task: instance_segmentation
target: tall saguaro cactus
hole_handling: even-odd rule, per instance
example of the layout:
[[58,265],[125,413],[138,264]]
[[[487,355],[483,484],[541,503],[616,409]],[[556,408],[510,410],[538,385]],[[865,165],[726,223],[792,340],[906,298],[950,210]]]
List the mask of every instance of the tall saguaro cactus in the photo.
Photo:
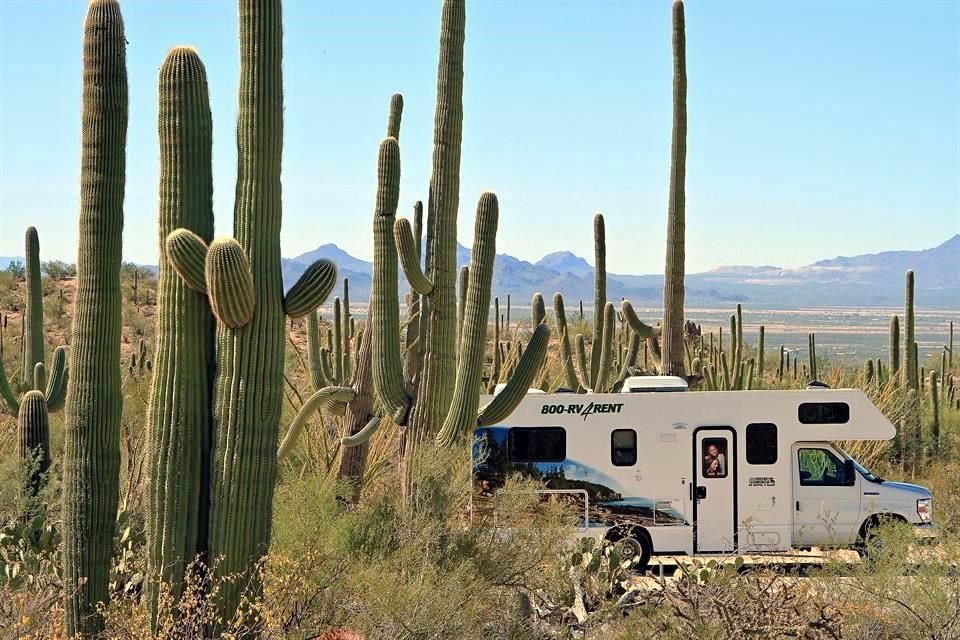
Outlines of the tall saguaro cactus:
[[905,301],[904,324],[904,354],[903,381],[907,389],[919,390],[918,365],[917,352],[915,348],[915,323],[914,300],[914,273],[911,269],[905,273]]
[[103,627],[96,605],[107,600],[113,533],[119,493],[119,432],[122,404],[120,381],[121,296],[120,273],[125,177],[125,150],[128,110],[124,25],[117,0],[90,0],[84,26],[83,55],[81,204],[80,208],[76,298],[71,343],[71,371],[68,384],[65,429],[63,493],[63,552],[65,599],[65,629],[67,636],[91,637]]
[[[405,426],[402,466],[405,490],[411,489],[417,448],[432,437],[446,446],[460,441],[471,427],[501,419],[517,405],[543,362],[550,330],[544,325],[538,326],[508,386],[487,406],[477,411],[489,308],[498,207],[495,194],[483,193],[478,204],[474,243],[464,307],[463,333],[457,350],[456,257],[456,223],[459,194],[460,145],[462,136],[462,93],[465,11],[464,0],[443,0],[434,138],[433,168],[428,209],[425,269],[421,266],[417,235],[407,219],[396,219],[400,172],[400,152],[396,137],[388,137],[381,143],[378,156],[378,186],[374,216],[374,259],[370,314],[374,393],[379,402],[398,425]],[[398,251],[409,285],[420,298],[420,333],[422,366],[418,377],[406,385],[401,360],[398,286]]]
[[149,469],[150,487],[147,529],[149,542],[150,608],[155,623],[159,578],[175,597],[179,597],[186,565],[206,551],[207,519],[209,505],[211,418],[210,379],[214,358],[214,321],[204,294],[188,286],[171,267],[165,240],[175,229],[187,229],[208,244],[213,238],[212,179],[212,123],[205,68],[195,49],[177,46],[168,53],[160,69],[158,130],[160,143],[159,262],[154,377],[149,400]]
[[[281,287],[280,259],[282,122],[283,109],[281,0],[239,0],[241,74],[237,131],[238,171],[234,217],[234,237],[209,241],[187,228],[177,228],[166,236],[165,243],[169,263],[188,287],[206,293],[210,309],[216,318],[216,363],[212,391],[212,424],[207,551],[218,577],[234,576],[220,585],[216,605],[220,618],[228,621],[236,612],[251,566],[265,553],[269,544],[282,392],[285,329],[284,314],[295,319],[312,313],[327,298],[336,281],[336,267],[326,259],[311,264],[284,297]],[[353,398],[352,390],[323,388],[307,400],[291,427],[280,454],[290,449],[307,415],[318,408]],[[192,153],[187,140],[180,139],[181,153]]]
[[889,341],[888,345],[889,357],[889,371],[890,379],[894,380],[900,376],[900,328],[899,317],[895,314],[891,316],[889,326]]
[[687,87],[685,49],[685,29],[684,6],[682,0],[675,0],[672,9],[673,35],[673,118],[670,178],[668,204],[668,219],[666,261],[664,276],[664,310],[662,360],[662,367],[664,375],[684,375],[684,287],[685,265],[685,175],[687,123],[686,100]]

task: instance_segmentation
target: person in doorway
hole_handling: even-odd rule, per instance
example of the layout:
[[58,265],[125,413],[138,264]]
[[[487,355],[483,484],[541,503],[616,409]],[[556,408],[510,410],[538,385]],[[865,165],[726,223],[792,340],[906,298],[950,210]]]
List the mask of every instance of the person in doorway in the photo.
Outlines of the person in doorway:
[[721,477],[726,475],[726,470],[725,455],[716,444],[710,443],[707,448],[707,454],[704,458],[705,475],[709,477]]

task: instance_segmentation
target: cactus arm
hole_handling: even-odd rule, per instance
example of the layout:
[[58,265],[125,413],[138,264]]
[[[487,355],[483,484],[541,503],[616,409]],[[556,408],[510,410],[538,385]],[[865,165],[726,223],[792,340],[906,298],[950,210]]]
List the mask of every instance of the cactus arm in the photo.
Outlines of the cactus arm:
[[642,339],[647,340],[657,337],[660,333],[658,329],[647,324],[640,320],[631,304],[628,300],[623,300],[621,306],[621,311],[625,319],[633,332],[639,335]]
[[584,382],[580,383],[582,387],[590,387],[589,373],[590,373],[587,363],[585,344],[585,340],[582,334],[577,334],[575,341],[577,363],[580,373],[580,379]]
[[616,315],[614,305],[608,302],[604,307],[603,316],[603,341],[600,347],[601,357],[596,382],[594,388],[594,393],[604,393],[609,390],[607,385],[613,365],[613,342],[615,338],[615,327]]
[[538,292],[533,295],[531,302],[531,320],[534,327],[544,322],[546,318],[545,303],[542,294]]
[[341,438],[340,442],[343,447],[355,447],[366,443],[374,434],[378,429],[382,421],[382,416],[373,416],[361,430],[354,434],[349,436],[345,436]]
[[34,365],[32,379],[32,389],[39,391],[44,391],[47,384],[47,375],[45,366],[43,362],[38,362]]
[[291,318],[300,318],[317,309],[327,298],[335,286],[337,279],[337,266],[329,259],[320,259],[310,265],[286,294],[283,302],[286,315]]
[[490,309],[493,268],[496,252],[495,242],[498,220],[498,202],[494,193],[484,192],[478,202],[470,267],[468,272],[469,284],[466,288],[462,325],[462,335],[459,348],[459,358],[453,399],[442,427],[436,441],[443,446],[452,446],[475,428],[486,348],[486,334]]
[[316,311],[307,314],[306,330],[307,334],[307,360],[311,386],[314,391],[319,390],[331,382],[326,377],[322,368],[322,361],[318,320]]
[[[25,385],[34,380],[35,368],[36,364],[45,362],[45,345],[43,327],[43,296],[42,292],[38,234],[36,228],[31,226],[26,230],[25,243],[25,268],[27,296],[23,319],[23,328],[24,334],[23,347],[22,376]],[[41,388],[46,385],[39,385],[34,384],[33,389]]]
[[398,218],[393,225],[393,234],[403,271],[412,290],[421,295],[429,295],[433,289],[433,284],[420,267],[419,241],[415,239],[409,221],[404,218]]
[[202,238],[191,230],[183,228],[178,228],[171,232],[164,241],[164,247],[169,264],[187,286],[196,291],[203,293],[208,292],[205,278],[206,260],[208,249],[208,243]]
[[332,332],[330,340],[330,363],[332,367],[334,377],[339,384],[345,381],[342,364],[343,363],[341,313],[340,298],[335,298],[333,305]]
[[547,324],[541,324],[536,327],[524,353],[517,364],[510,379],[502,390],[494,397],[492,401],[480,409],[476,422],[477,426],[487,426],[498,423],[507,418],[525,396],[533,380],[542,367],[546,358],[550,335],[550,330]]
[[401,127],[402,116],[402,112],[404,104],[403,97],[400,93],[394,93],[391,97],[388,120],[386,137],[392,137],[399,140],[399,136]]
[[351,356],[351,345],[352,331],[350,307],[348,278],[343,278],[343,285],[342,314],[341,340],[342,338],[341,353],[342,363],[341,361],[342,375],[344,380],[350,379],[352,375]]
[[646,339],[646,344],[655,369],[660,373],[662,370],[662,356],[660,344],[656,337],[650,337]]
[[396,139],[386,138],[381,143],[378,155],[378,184],[374,222],[374,255],[370,306],[374,392],[377,399],[398,425],[405,425],[411,402],[404,388],[399,339],[400,335],[399,304],[397,289],[397,253],[393,231],[395,215],[399,193],[400,163],[399,149]]
[[594,217],[595,262],[594,271],[594,303],[593,336],[591,347],[589,384],[591,388],[595,388],[598,375],[603,339],[604,318],[606,299],[606,259],[605,226],[604,217],[598,213]]
[[7,377],[6,373],[2,365],[2,350],[0,350],[0,395],[3,399],[8,411],[12,415],[17,415],[19,411],[20,405]]
[[564,374],[566,384],[568,388],[579,393],[583,390],[574,368],[573,357],[566,318],[563,297],[558,291],[553,297],[553,304],[557,326],[560,352],[561,364]]
[[631,369],[635,366],[640,348],[641,341],[641,337],[638,333],[631,331],[631,336],[627,354],[622,365],[620,373],[612,388],[618,390],[630,375]]
[[250,262],[240,243],[232,238],[218,238],[211,243],[206,258],[205,274],[208,294],[211,310],[220,322],[227,327],[234,329],[244,327],[252,320],[256,305],[256,295]]
[[460,269],[457,287],[457,330],[458,360],[459,358],[459,347],[462,339],[464,318],[467,301],[469,282],[469,267],[465,265]]
[[342,382],[335,375],[331,366],[331,353],[329,349],[325,348],[321,348],[320,351],[319,366],[322,377],[331,384],[338,385]]
[[353,400],[355,393],[351,387],[331,386],[319,390],[312,394],[304,403],[294,418],[277,452],[277,461],[282,461],[294,447],[307,420],[319,409],[330,411],[335,410],[338,405],[342,405]]

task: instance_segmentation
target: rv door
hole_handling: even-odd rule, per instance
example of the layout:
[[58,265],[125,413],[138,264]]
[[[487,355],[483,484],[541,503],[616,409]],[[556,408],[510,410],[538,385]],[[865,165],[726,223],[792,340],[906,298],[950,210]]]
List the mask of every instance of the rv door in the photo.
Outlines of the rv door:
[[692,489],[696,550],[700,553],[718,553],[731,552],[736,549],[736,524],[735,499],[736,455],[734,430],[729,427],[700,427],[694,431],[694,447],[693,458],[695,482]]

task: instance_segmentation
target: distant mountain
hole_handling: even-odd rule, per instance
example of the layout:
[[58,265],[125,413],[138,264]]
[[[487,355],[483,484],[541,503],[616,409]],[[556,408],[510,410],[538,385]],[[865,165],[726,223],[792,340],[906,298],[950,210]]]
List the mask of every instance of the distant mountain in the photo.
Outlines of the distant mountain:
[[584,259],[568,251],[557,251],[549,254],[534,264],[562,273],[569,273],[580,276],[591,275],[593,271],[593,267]]
[[[742,265],[722,266],[703,273],[688,274],[686,278],[686,301],[689,306],[746,302],[758,307],[858,306],[877,307],[900,307],[903,303],[904,272],[910,268],[916,273],[917,304],[930,307],[960,308],[960,233],[935,248],[918,251],[892,251],[822,260],[800,268],[783,268],[771,265],[754,266]],[[505,254],[497,254],[494,267],[493,294],[505,299],[509,293],[515,305],[524,306],[536,291],[544,295],[549,306],[553,292],[562,292],[570,308],[582,300],[586,306],[593,306],[593,268],[585,259],[565,250],[548,254],[534,263]],[[351,301],[362,302],[369,300],[372,263],[355,257],[332,243],[295,257],[282,259],[283,285],[289,289],[310,263],[320,258],[330,258],[337,264],[341,278],[349,278]],[[662,275],[636,275],[608,273],[606,298],[615,302],[624,297],[648,306],[658,306],[662,298]],[[457,244],[458,268],[469,263],[469,248]],[[0,270],[14,260],[23,261],[23,257],[0,257]],[[408,289],[401,271],[399,278],[402,293]]]
[[[960,233],[937,247],[921,251],[893,251],[819,261],[804,267],[789,269],[771,265],[752,266],[740,265],[718,267],[707,272],[687,274],[687,304],[702,305],[748,302],[757,306],[900,306],[903,300],[903,275],[908,268],[916,272],[918,303],[941,307],[960,307],[960,283],[956,280],[960,269],[960,237]],[[515,304],[522,305],[536,292],[543,293],[549,305],[553,292],[562,291],[569,306],[583,300],[586,306],[593,306],[593,268],[585,259],[565,250],[552,253],[533,263],[505,254],[497,254],[494,268],[493,293],[504,299],[509,292]],[[309,262],[322,257],[332,258],[337,264],[342,277],[350,277],[351,300],[364,301],[369,297],[371,263],[355,258],[335,245],[327,244],[295,258],[284,260],[284,284],[289,288]],[[612,302],[625,298],[648,305],[658,305],[662,297],[662,275],[636,275],[608,273],[607,296]],[[469,249],[458,244],[457,252],[458,268],[469,263]],[[401,292],[407,288],[400,274]]]

